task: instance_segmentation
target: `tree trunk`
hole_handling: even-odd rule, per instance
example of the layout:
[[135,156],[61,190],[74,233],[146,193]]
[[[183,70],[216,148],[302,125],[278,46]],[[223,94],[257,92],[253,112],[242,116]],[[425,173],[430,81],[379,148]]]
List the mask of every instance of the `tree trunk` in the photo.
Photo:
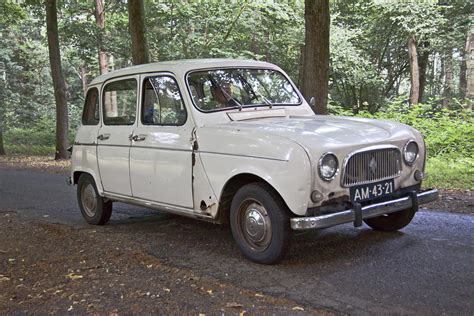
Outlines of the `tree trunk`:
[[330,25],[329,4],[329,0],[305,0],[305,39],[303,75],[301,89],[304,96],[308,101],[314,96],[316,101],[314,111],[319,114],[327,114],[328,87],[329,57],[329,31]]
[[84,98],[85,96],[86,98],[87,88],[88,81],[87,76],[87,71],[85,67],[83,65],[80,70],[80,76],[82,84]]
[[407,43],[408,49],[408,53],[410,68],[410,75],[411,87],[410,92],[409,101],[411,105],[415,105],[418,103],[420,95],[420,90],[419,69],[417,52],[416,41],[414,35],[410,35]]
[[461,98],[466,96],[467,84],[466,75],[467,77],[467,72],[466,53],[464,52],[463,51],[461,64],[460,66],[459,85],[459,95]]
[[474,23],[471,27],[468,37],[466,48],[466,97],[470,98],[474,98]]
[[1,127],[1,123],[0,126],[0,155],[5,155],[6,153],[4,147],[3,136],[3,132]]
[[302,90],[302,86],[304,73],[304,57],[305,45],[300,45],[300,55],[298,69],[298,80],[297,85],[300,90]]
[[423,100],[425,92],[426,82],[427,70],[429,61],[429,57],[430,53],[428,49],[428,44],[424,44],[423,47],[424,49],[421,54],[419,60],[419,97],[418,101],[419,103],[423,102]]
[[105,30],[105,17],[104,0],[95,0],[95,12],[96,24],[99,30],[97,48],[98,46],[98,56],[100,72],[102,74],[108,73],[107,55],[104,48],[103,41],[103,34]]
[[148,63],[149,61],[148,43],[145,34],[146,34],[145,27],[145,19],[144,4],[143,0],[128,0],[129,29],[131,37],[132,47],[132,55],[133,65]]
[[56,104],[56,148],[55,159],[67,159],[68,155],[67,151],[68,143],[67,134],[68,136],[68,113],[66,91],[66,84],[62,72],[57,21],[57,15],[56,0],[46,0],[46,13],[47,33],[50,63]]
[[452,56],[448,56],[446,59],[445,64],[445,78],[443,93],[443,98],[442,103],[443,107],[448,107],[449,102],[452,95],[453,89],[453,63]]

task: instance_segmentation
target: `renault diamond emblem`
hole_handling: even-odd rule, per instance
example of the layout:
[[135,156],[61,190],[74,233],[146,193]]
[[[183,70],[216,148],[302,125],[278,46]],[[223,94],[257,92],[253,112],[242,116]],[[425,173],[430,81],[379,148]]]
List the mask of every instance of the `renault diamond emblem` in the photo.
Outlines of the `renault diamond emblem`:
[[374,175],[376,171],[377,167],[377,162],[375,158],[376,157],[371,157],[370,161],[369,162],[369,170],[372,175]]

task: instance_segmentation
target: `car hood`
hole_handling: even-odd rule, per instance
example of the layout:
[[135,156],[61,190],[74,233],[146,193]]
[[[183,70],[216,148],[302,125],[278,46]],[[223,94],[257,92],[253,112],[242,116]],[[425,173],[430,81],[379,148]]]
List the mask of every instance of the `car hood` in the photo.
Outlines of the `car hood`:
[[233,128],[250,129],[260,133],[267,133],[274,134],[291,139],[306,147],[326,147],[326,149],[341,147],[363,145],[389,142],[393,140],[402,140],[415,137],[415,130],[408,126],[396,122],[348,117],[341,117],[323,115],[304,117],[268,118],[243,121],[236,121],[229,123]]

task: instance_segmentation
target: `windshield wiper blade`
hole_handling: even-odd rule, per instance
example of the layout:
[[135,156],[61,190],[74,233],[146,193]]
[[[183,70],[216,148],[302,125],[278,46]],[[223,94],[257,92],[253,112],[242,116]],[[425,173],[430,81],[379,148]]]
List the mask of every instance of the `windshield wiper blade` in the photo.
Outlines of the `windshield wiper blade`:
[[229,101],[234,101],[241,112],[243,106],[237,99],[233,97],[229,94],[221,87],[219,85],[219,87],[221,91],[227,99],[229,103]]
[[240,79],[247,87],[253,95],[255,98],[259,98],[263,100],[265,104],[269,106],[270,109],[272,109],[273,105],[269,100],[258,91],[254,90],[253,88],[248,82],[242,75],[241,73],[238,73],[238,75]]
[[233,108],[238,107],[240,112],[242,109],[242,105],[238,100],[233,97],[223,89],[221,85],[217,83],[210,73],[209,74],[209,78],[213,86],[218,88],[222,93],[228,102],[231,101],[232,101],[238,106],[233,106]]

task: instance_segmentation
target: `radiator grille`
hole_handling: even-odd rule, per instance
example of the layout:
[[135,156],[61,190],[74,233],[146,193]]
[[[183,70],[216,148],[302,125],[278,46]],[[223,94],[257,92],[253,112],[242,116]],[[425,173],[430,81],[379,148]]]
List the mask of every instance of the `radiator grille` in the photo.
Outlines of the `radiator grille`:
[[345,165],[342,186],[349,187],[384,180],[397,177],[401,171],[401,152],[396,148],[384,148],[382,149],[378,149],[360,152],[356,153],[349,157]]

